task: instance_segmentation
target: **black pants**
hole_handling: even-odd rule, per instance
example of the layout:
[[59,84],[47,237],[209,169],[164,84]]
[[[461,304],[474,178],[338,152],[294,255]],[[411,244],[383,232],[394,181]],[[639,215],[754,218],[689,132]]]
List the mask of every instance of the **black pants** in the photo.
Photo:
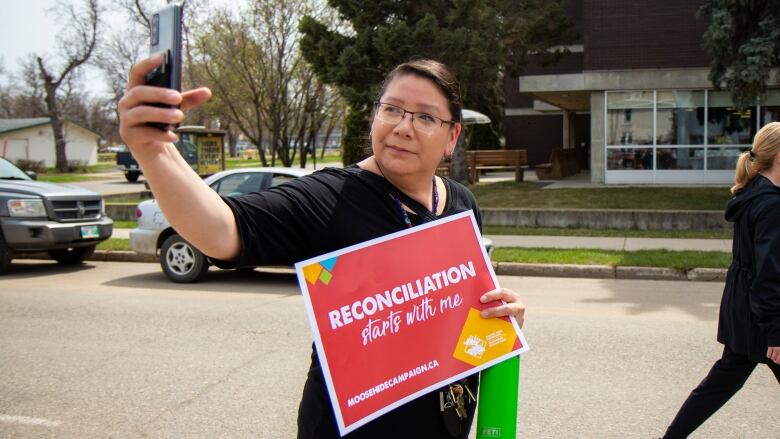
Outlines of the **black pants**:
[[[758,363],[751,361],[746,356],[732,352],[728,347],[724,347],[723,355],[713,366],[709,373],[697,388],[693,390],[680,409],[664,435],[666,439],[686,438],[730,399],[744,384]],[[780,384],[780,366],[770,361],[768,365]]]

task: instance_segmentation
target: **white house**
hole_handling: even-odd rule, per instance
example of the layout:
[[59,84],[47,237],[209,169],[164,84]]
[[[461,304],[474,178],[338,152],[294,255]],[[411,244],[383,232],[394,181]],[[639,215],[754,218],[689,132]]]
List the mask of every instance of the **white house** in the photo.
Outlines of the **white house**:
[[[53,129],[49,118],[26,118],[24,119],[0,119],[0,155],[13,162],[21,159],[35,161],[43,161],[45,167],[54,167],[56,163],[56,156]],[[90,165],[97,164],[97,149],[100,135],[69,121],[64,121],[64,127],[66,142],[66,156],[69,161],[77,161]]]

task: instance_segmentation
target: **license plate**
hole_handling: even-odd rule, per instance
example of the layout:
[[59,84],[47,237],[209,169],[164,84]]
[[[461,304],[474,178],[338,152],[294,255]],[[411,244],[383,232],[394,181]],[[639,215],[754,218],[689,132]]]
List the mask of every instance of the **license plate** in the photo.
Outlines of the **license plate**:
[[94,225],[90,226],[81,226],[81,230],[80,231],[82,239],[99,238],[99,230],[97,225]]

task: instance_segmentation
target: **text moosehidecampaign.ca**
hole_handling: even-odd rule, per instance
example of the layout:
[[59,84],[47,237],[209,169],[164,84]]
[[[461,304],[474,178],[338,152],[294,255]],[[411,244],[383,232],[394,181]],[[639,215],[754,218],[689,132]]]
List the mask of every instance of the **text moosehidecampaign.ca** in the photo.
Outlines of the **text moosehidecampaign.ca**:
[[409,379],[431,370],[439,366],[438,361],[433,360],[404,372],[373,387],[355,396],[348,399],[347,402],[348,406],[351,407],[384,391]]

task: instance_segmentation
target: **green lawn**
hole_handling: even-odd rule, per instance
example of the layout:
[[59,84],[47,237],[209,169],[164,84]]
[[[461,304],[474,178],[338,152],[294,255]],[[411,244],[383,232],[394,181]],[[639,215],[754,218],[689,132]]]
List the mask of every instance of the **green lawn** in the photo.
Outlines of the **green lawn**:
[[495,248],[491,260],[500,262],[574,264],[591,265],[664,267],[680,269],[699,268],[727,268],[731,260],[731,254],[723,252],[686,251],[654,250],[628,251],[578,249],[513,248],[512,248]]
[[[236,157],[235,158],[225,157],[225,163],[226,169],[230,169],[248,167],[261,167],[262,165],[261,160],[246,160]],[[316,161],[317,165],[328,163],[341,162],[342,157],[339,151],[334,153],[327,153],[323,159],[321,159],[318,153]],[[297,155],[292,167],[300,167],[300,162]],[[283,165],[278,159],[275,165],[281,167]],[[307,164],[312,162],[311,157],[308,157]],[[268,157],[268,164],[270,167],[270,157]]]
[[66,173],[47,173],[45,174],[39,174],[37,178],[38,181],[53,183],[67,183],[87,181],[106,180],[112,177],[105,177],[80,174],[72,173],[74,174]]
[[137,221],[125,220],[114,220],[114,228],[117,229],[132,229],[137,227]]
[[478,200],[480,207],[565,208],[600,209],[705,210],[723,210],[727,201],[731,196],[727,187],[638,187],[542,189],[531,183],[517,183],[509,181],[502,181],[493,183],[477,183],[470,188]]
[[707,231],[685,230],[654,230],[598,229],[568,228],[545,228],[525,227],[491,226],[487,225],[483,227],[483,233],[489,235],[514,235],[565,236],[602,237],[659,238],[711,239],[731,239],[732,235],[731,231]]
[[98,244],[96,248],[99,250],[130,251],[129,243],[129,239],[117,238],[111,238]]
[[109,163],[113,166],[115,166],[116,162],[116,153],[112,152],[107,152],[105,153],[98,153],[98,163]]
[[88,166],[83,169],[73,172],[62,173],[55,168],[47,168],[42,172],[38,173],[37,179],[44,182],[59,183],[67,183],[83,181],[105,180],[113,177],[105,177],[97,175],[84,175],[87,174],[98,174],[116,169],[115,163],[99,162],[98,164]]
[[105,202],[108,204],[129,204],[136,205],[140,203],[140,202],[148,199],[150,198],[125,198],[117,200],[112,200],[110,199]]

